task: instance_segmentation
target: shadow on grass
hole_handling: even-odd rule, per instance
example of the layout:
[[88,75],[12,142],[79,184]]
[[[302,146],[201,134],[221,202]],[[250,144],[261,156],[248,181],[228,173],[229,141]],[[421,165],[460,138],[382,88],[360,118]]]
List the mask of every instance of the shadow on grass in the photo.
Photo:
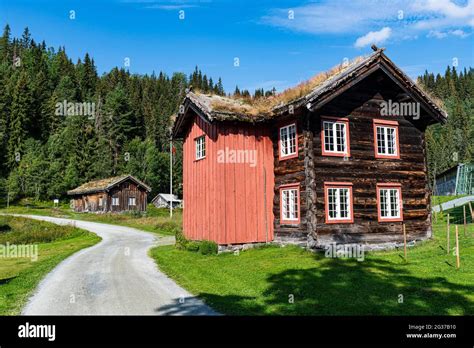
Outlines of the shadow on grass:
[[[474,314],[473,302],[466,296],[474,290],[472,286],[455,284],[442,277],[419,277],[410,273],[405,265],[396,264],[380,259],[367,259],[362,262],[350,260],[326,259],[320,267],[307,269],[290,269],[268,276],[266,280],[268,285],[261,296],[220,295],[211,293],[196,294],[218,312],[233,315],[433,315]],[[159,309],[169,314],[190,314],[192,309],[192,302],[185,305],[178,303],[176,305]],[[325,257],[315,256],[320,259]]]
[[18,277],[16,276],[11,277],[2,279],[0,279],[0,285],[8,284],[11,281],[16,278]]
[[[472,224],[473,220],[470,211],[469,205],[465,203],[465,205],[461,205],[445,211],[444,212],[445,215],[449,213],[450,215],[450,223],[452,224],[456,224],[460,225],[464,223],[464,209],[463,207],[465,206],[466,216],[466,223],[468,224]],[[474,202],[471,202],[471,207],[472,205],[474,210]]]

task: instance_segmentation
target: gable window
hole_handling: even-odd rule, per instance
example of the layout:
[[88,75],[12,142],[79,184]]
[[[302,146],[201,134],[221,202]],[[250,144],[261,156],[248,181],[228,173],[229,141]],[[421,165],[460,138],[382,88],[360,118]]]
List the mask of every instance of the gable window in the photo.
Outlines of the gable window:
[[353,223],[352,183],[342,182],[331,182],[324,184],[325,196],[325,201],[326,223]]
[[321,134],[322,150],[322,154],[328,156],[335,156],[346,157],[350,156],[349,127],[349,123],[347,118],[322,118],[322,130]]
[[117,197],[112,197],[112,206],[119,206],[119,198]]
[[131,206],[135,206],[136,204],[136,198],[134,197],[129,197],[128,201],[128,205]]
[[400,158],[399,149],[398,121],[380,120],[374,120],[374,135],[375,157],[378,158]]
[[196,160],[202,159],[205,158],[206,154],[206,149],[205,136],[201,136],[195,139],[196,155]]
[[279,147],[280,151],[279,155],[280,159],[292,158],[297,157],[297,134],[296,123],[294,123],[280,128],[279,133]]
[[403,209],[402,205],[401,184],[377,184],[377,191],[378,213],[378,217],[379,221],[403,221]]
[[299,201],[299,184],[291,184],[280,187],[280,224],[297,224],[300,222]]

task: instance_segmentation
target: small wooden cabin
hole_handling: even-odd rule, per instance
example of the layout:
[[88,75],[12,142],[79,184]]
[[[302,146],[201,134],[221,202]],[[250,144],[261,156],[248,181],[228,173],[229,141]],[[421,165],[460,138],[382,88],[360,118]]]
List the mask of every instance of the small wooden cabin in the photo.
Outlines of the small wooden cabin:
[[66,193],[72,197],[75,212],[111,212],[140,211],[145,212],[147,208],[147,194],[151,192],[151,188],[131,175],[120,176],[97,180],[86,183]]
[[158,208],[168,208],[172,205],[173,208],[181,208],[182,206],[182,200],[179,199],[176,195],[172,195],[168,193],[160,193],[152,199],[152,204]]
[[266,242],[276,240],[305,244],[309,247],[323,247],[331,243],[383,244],[403,242],[403,223],[406,227],[409,241],[431,237],[431,210],[424,135],[427,126],[446,120],[447,114],[384,54],[383,49],[374,48],[374,53],[335,68],[283,93],[254,105],[240,99],[189,92],[174,125],[174,138],[183,140],[183,199],[186,203],[183,215],[183,231],[187,238],[194,240],[210,239],[221,245]]

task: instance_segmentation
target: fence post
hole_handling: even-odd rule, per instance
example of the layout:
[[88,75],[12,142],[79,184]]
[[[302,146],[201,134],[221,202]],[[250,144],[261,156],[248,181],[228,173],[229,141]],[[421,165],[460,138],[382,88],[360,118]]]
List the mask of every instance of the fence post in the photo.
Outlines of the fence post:
[[450,252],[450,217],[448,212],[447,217],[447,254],[451,253]]
[[471,203],[469,200],[469,206],[471,215],[471,219],[473,223],[474,221],[474,212],[472,206],[471,207]]
[[406,230],[406,226],[404,222],[402,225],[402,226],[404,238],[404,256],[406,262],[407,260],[407,241]]
[[466,205],[463,206],[464,222],[464,236],[466,236]]
[[460,266],[460,262],[459,247],[458,230],[458,225],[456,225],[456,266],[459,270]]

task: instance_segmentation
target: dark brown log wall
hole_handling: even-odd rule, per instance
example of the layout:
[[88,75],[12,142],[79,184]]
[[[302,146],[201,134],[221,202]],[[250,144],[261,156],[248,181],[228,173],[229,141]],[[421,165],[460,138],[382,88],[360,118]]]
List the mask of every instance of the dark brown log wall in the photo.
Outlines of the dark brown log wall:
[[[305,167],[304,163],[305,159],[305,137],[304,116],[300,108],[291,116],[281,120],[273,129],[272,136],[274,155],[274,171],[275,179],[273,207],[274,217],[274,230],[276,235],[283,238],[306,239],[307,229],[307,199],[306,182]],[[300,183],[300,224],[280,224],[280,189],[281,185],[289,184]],[[279,127],[295,122],[297,126],[298,146],[298,157],[279,160]]]
[[[75,212],[120,212],[133,210],[145,212],[147,208],[147,191],[140,187],[133,182],[124,182],[110,190],[109,192],[104,192],[85,194],[73,197],[74,207]],[[128,198],[135,197],[136,199],[136,207],[128,207]],[[112,206],[112,197],[119,197],[119,206]],[[99,206],[99,202],[100,198],[104,198],[104,202],[102,207]]]
[[[402,190],[404,220],[409,239],[419,239],[431,236],[430,211],[430,195],[428,185],[425,155],[424,128],[422,121],[417,122],[410,118],[396,117],[389,118],[399,122],[400,159],[376,159],[374,149],[373,118],[387,118],[387,116],[380,116],[379,101],[391,99],[395,100],[400,91],[383,74],[374,74],[328,104],[312,116],[311,129],[313,133],[315,177],[316,182],[317,210],[317,219],[316,230],[318,243],[323,244],[331,242],[368,242],[375,243],[403,241],[402,222],[378,222],[376,192],[376,183],[400,183]],[[354,222],[350,224],[325,224],[324,182],[345,181],[353,183],[353,198]],[[321,116],[349,117],[351,157],[346,160],[339,157],[322,156],[321,145]]]
[[[311,113],[302,108],[286,120],[275,125],[272,136],[275,159],[275,185],[274,198],[275,234],[281,237],[306,238],[308,232],[317,244],[366,242],[377,243],[403,241],[402,222],[378,222],[377,212],[376,183],[398,183],[402,184],[403,214],[409,239],[419,239],[431,236],[430,191],[428,186],[424,134],[427,122],[424,113],[419,121],[402,117],[389,117],[399,122],[400,159],[376,159],[374,151],[373,118],[388,118],[380,115],[379,103],[384,100],[396,101],[402,92],[398,86],[381,72],[376,72],[318,110]],[[325,224],[324,182],[345,181],[353,183],[353,198],[354,222],[350,224]],[[323,156],[321,146],[321,116],[344,117],[349,119],[351,157],[345,160],[341,157]],[[301,223],[296,225],[280,225],[280,204],[279,187],[284,184],[300,182],[300,209]],[[297,118],[299,157],[280,161],[278,157],[278,137],[279,127]]]

